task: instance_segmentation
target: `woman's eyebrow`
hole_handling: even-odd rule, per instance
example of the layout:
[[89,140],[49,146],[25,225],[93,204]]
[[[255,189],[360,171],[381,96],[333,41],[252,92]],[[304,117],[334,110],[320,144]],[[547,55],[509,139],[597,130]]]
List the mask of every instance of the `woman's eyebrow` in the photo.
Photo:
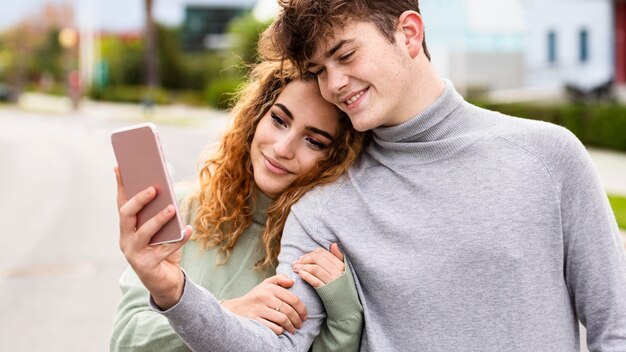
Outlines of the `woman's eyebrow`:
[[285,106],[284,105],[279,103],[275,103],[274,105],[281,109],[289,118],[289,119],[293,120],[294,119],[293,115],[289,109]]
[[[331,134],[323,130],[310,126],[306,125],[305,129],[312,132],[323,136],[332,142],[334,138]],[[284,105],[280,103],[275,103],[274,105],[281,109],[287,116],[290,120],[294,119],[293,115],[289,109]]]

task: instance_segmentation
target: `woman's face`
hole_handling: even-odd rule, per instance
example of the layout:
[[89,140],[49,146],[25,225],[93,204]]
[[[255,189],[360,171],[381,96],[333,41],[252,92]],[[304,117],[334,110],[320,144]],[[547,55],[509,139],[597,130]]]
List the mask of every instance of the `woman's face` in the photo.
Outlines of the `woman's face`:
[[328,153],[332,142],[337,134],[340,113],[335,106],[325,101],[320,94],[317,82],[313,80],[306,81],[296,80],[287,85],[266,114],[262,117],[257,126],[251,145],[251,158],[256,186],[269,198],[276,198],[292,184],[297,177],[310,171],[320,159],[324,158]]

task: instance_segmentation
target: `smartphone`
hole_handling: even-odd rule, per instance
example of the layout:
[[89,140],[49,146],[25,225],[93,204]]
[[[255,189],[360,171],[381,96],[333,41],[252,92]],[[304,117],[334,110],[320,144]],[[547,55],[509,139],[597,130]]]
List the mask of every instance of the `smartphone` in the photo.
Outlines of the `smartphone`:
[[137,228],[138,228],[170,204],[176,208],[174,217],[161,228],[150,240],[150,244],[157,244],[174,242],[182,240],[184,236],[183,227],[164,157],[159,140],[155,125],[151,123],[144,123],[116,130],[111,134],[111,140],[118,166],[123,186],[128,199],[152,185],[156,190],[156,197],[137,214]]

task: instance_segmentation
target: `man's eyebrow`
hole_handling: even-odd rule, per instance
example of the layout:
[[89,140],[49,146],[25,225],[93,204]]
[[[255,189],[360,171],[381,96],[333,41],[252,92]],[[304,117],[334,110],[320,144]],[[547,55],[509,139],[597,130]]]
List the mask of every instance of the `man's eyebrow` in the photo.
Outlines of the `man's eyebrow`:
[[[332,142],[334,138],[331,134],[323,130],[310,126],[306,126],[306,129],[314,133],[321,135],[325,137]],[[291,121],[292,120],[294,119],[293,115],[289,109],[284,105],[280,103],[275,103],[274,105],[281,109],[288,117]]]
[[333,55],[343,46],[347,44],[350,44],[356,40],[354,39],[344,39],[342,40],[341,40],[337,43],[330,49],[324,54],[326,58],[330,58]]
[[[325,58],[329,58],[336,53],[339,49],[345,45],[353,43],[356,39],[344,39],[342,40],[341,40],[325,53],[324,54]],[[310,62],[309,61],[304,69],[309,70],[316,66],[318,66],[318,64]]]

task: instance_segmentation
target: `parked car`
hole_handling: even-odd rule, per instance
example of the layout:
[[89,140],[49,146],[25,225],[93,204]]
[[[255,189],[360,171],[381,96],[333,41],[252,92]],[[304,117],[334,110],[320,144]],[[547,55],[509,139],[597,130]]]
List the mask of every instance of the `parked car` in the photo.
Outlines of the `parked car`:
[[3,102],[13,102],[17,100],[17,94],[16,90],[12,87],[8,85],[1,83],[0,84],[0,101]]

